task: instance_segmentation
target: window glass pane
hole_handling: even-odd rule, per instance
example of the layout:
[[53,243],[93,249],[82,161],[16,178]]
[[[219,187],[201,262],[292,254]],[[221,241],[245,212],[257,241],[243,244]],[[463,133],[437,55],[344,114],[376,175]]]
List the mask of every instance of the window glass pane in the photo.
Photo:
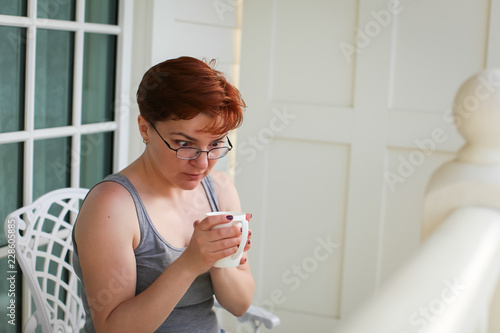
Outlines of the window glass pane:
[[0,0],[0,15],[26,16],[27,14],[27,0]]
[[82,123],[84,124],[108,121],[113,121],[114,102],[116,55],[116,36],[92,33],[86,33],[84,39],[83,89],[82,96]]
[[65,126],[71,124],[73,77],[74,32],[62,31],[39,29],[37,31],[36,54],[35,93],[35,129],[51,127]]
[[85,0],[85,22],[106,24],[117,25],[118,0]]
[[23,202],[23,143],[10,143],[0,145],[0,221],[2,227],[0,233],[0,246],[6,245],[6,239],[4,233],[3,223],[9,213],[21,207]]
[[56,19],[60,20],[75,21],[75,6],[76,0],[60,0],[56,1],[52,0],[38,0],[37,5],[37,16],[40,18]]
[[0,326],[0,331],[7,333],[21,333],[22,324],[21,319],[21,289],[22,285],[21,280],[21,269],[16,264],[16,268],[12,271],[17,271],[17,273],[10,273],[9,265],[12,264],[8,257],[0,258],[0,267],[3,267],[0,271],[0,290],[2,291],[0,294],[0,315],[2,319]]
[[80,187],[86,188],[90,188],[112,172],[113,146],[113,132],[109,132],[105,133],[96,133],[81,136],[81,154]]
[[34,167],[33,200],[48,192],[53,190],[70,186],[71,162],[71,138],[67,137],[50,139],[38,140],[34,141]]
[[26,44],[26,28],[0,26],[0,50],[2,50],[0,58],[0,132],[18,131],[23,129],[24,117],[25,68]]

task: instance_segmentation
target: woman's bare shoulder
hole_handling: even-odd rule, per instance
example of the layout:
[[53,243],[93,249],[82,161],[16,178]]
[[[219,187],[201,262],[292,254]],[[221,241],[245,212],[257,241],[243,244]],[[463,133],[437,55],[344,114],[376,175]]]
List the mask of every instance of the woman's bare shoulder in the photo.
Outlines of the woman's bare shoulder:
[[241,210],[239,197],[235,186],[229,175],[223,172],[216,170],[212,170],[210,174],[216,191],[219,203],[220,210],[226,210],[237,211]]
[[129,204],[133,204],[132,198],[128,190],[123,186],[115,182],[111,181],[107,181],[99,184],[94,187],[88,194],[83,205],[82,209],[89,207],[93,209],[108,209],[113,210],[119,208],[126,208],[123,206],[129,206]]
[[132,198],[128,190],[116,182],[108,181],[96,185],[88,194],[81,208],[75,227],[76,237],[81,232],[89,233],[102,232],[123,232],[128,233],[130,237],[135,237],[135,234],[138,230],[137,216],[135,206]]

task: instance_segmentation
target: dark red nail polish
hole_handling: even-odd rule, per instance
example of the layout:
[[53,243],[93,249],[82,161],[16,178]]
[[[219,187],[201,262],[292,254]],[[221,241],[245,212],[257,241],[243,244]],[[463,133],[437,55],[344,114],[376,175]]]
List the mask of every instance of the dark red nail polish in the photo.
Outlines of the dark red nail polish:
[[226,218],[228,220],[232,220],[233,218],[233,216],[231,215],[227,215]]

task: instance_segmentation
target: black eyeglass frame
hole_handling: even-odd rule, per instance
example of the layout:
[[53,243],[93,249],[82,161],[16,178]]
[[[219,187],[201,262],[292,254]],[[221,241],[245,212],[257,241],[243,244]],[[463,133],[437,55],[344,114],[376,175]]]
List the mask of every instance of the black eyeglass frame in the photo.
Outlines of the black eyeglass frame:
[[[153,123],[149,122],[155,131],[166,145],[169,149],[176,152],[176,157],[183,160],[193,160],[199,157],[203,151],[204,152],[207,153],[207,158],[211,160],[213,160],[220,159],[224,157],[232,150],[233,146],[228,136],[226,136],[229,146],[219,147],[213,148],[207,151],[200,150],[199,148],[187,147],[182,147],[175,149],[171,147],[168,143],[161,135],[157,130]],[[182,149],[187,150],[187,149],[199,151],[195,157],[189,158],[180,157],[177,152]],[[226,153],[216,158],[210,158],[209,155],[210,152],[219,149],[228,149]]]

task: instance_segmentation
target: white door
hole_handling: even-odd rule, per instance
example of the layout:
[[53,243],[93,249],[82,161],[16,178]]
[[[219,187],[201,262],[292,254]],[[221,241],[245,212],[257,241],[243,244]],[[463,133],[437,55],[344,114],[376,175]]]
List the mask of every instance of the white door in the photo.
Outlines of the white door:
[[248,106],[243,127],[238,132],[235,178],[244,210],[252,213],[253,247],[250,253],[251,266],[257,282],[255,303],[279,315],[282,323],[272,332],[331,332],[342,319],[374,292],[379,284],[401,264],[420,243],[421,200],[430,174],[457,150],[462,142],[452,124],[449,112],[456,89],[469,76],[486,67],[498,45],[488,47],[488,30],[498,38],[489,25],[491,10],[486,0],[461,0],[450,5],[447,1],[406,1],[250,0],[243,3],[240,89]]

